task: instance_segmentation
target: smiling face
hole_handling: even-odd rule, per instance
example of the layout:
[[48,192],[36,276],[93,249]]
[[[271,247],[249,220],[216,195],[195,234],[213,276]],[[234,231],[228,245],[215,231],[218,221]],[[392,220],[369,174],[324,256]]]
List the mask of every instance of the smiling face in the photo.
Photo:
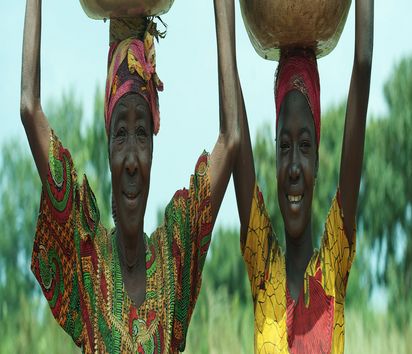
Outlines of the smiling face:
[[139,94],[128,94],[119,100],[113,111],[111,122],[109,145],[109,154],[112,183],[113,198],[116,210],[116,224],[125,235],[137,235],[143,232],[143,220],[149,191],[153,144],[153,133],[151,112],[146,101]]
[[292,90],[285,97],[281,105],[277,131],[277,141],[276,146],[278,201],[283,218],[287,236],[296,239],[308,232],[310,233],[311,222],[311,208],[314,188],[318,165],[318,158],[314,124],[311,111],[307,101],[303,94],[296,90]]

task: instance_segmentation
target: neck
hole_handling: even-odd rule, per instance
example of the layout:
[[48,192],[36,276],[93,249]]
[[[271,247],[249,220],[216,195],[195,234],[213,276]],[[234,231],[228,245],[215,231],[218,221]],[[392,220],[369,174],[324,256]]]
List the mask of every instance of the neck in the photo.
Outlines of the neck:
[[136,269],[139,268],[140,264],[145,262],[145,244],[144,237],[143,228],[136,233],[131,235],[123,232],[122,231],[121,227],[116,227],[116,240],[119,256],[120,261],[123,266],[124,270],[128,272],[132,272]]
[[304,273],[313,253],[313,248],[311,228],[311,220],[307,225],[303,234],[297,238],[293,238],[288,235],[287,231],[285,231],[286,237],[286,265],[288,273],[297,274],[302,274]]

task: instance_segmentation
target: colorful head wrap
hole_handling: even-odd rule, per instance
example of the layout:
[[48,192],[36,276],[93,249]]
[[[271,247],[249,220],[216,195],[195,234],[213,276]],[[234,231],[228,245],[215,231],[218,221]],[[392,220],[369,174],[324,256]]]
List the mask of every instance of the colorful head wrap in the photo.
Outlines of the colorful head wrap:
[[276,76],[275,92],[276,114],[276,128],[277,130],[281,105],[287,93],[293,90],[297,90],[303,94],[306,98],[312,113],[315,128],[317,147],[319,147],[320,137],[320,89],[319,76],[316,58],[313,51],[303,50],[294,50],[281,53],[280,60]]
[[121,97],[129,93],[136,93],[141,95],[147,102],[151,111],[153,120],[154,134],[158,133],[160,126],[160,116],[157,90],[163,91],[163,84],[158,77],[156,73],[154,38],[150,32],[146,31],[143,42],[136,38],[128,38],[124,40],[111,43],[109,52],[108,63],[109,66],[106,84],[105,99],[105,126],[107,135],[109,136],[110,124],[114,107]]

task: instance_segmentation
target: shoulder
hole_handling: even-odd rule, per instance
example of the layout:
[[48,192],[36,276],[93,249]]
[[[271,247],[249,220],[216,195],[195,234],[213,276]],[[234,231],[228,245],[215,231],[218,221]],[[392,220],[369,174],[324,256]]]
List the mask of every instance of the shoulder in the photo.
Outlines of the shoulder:
[[81,184],[78,188],[78,193],[76,193],[76,201],[77,209],[79,212],[79,216],[78,221],[81,226],[87,233],[91,235],[95,235],[99,226],[100,226],[100,214],[97,202],[93,191],[90,186],[86,175],[84,175],[83,180]]

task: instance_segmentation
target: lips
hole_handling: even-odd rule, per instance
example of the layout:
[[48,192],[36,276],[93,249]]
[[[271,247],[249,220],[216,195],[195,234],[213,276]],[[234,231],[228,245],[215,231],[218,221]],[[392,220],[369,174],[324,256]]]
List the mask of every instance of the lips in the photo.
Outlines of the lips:
[[303,194],[299,194],[295,193],[297,194],[287,194],[286,197],[290,211],[294,214],[300,214],[301,211],[303,206],[303,199],[304,195]]
[[127,198],[129,199],[133,199],[137,197],[138,193],[136,192],[123,192],[123,193],[126,197]]
[[128,208],[133,209],[137,207],[138,202],[138,198],[140,193],[136,191],[123,191],[122,194],[124,197],[125,202]]

